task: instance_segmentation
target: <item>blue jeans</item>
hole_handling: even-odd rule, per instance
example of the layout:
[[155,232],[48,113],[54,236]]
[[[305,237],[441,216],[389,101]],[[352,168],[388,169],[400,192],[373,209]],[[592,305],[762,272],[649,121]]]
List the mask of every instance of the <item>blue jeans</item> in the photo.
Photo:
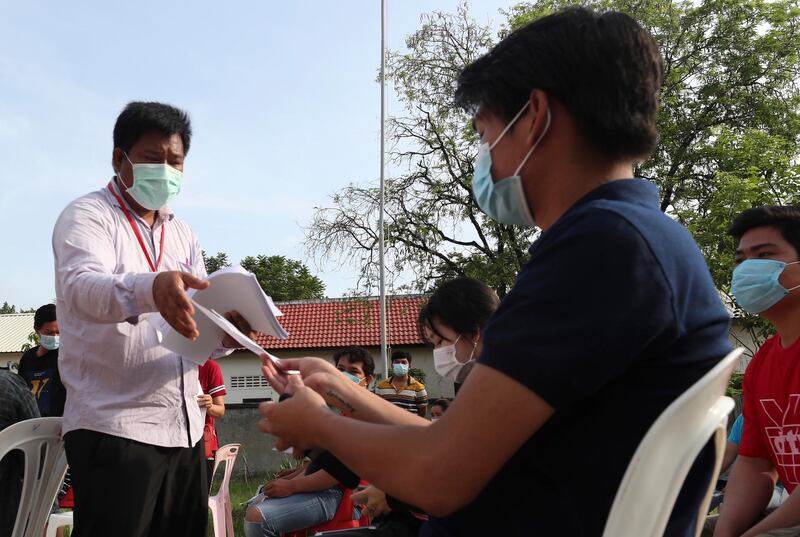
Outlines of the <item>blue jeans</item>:
[[279,537],[280,533],[298,530],[332,520],[339,506],[343,494],[341,488],[333,487],[322,491],[296,494],[282,498],[270,498],[254,505],[262,514],[264,522],[258,523],[245,521],[244,526],[246,537]]

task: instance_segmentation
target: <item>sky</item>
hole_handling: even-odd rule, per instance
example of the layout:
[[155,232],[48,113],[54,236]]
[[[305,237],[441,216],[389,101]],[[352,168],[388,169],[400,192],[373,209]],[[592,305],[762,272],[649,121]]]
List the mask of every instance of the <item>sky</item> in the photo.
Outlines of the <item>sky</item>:
[[[325,282],[327,297],[343,296],[356,285],[358,266],[326,266],[320,271],[303,247],[304,231],[316,207],[330,206],[330,195],[350,183],[376,180],[379,174],[380,86],[376,80],[380,59],[380,0],[302,1],[275,2],[249,1],[223,3],[203,0],[176,2],[60,2],[30,0],[5,4],[0,22],[0,299],[21,308],[37,307],[55,298],[51,238],[53,224],[65,205],[75,198],[105,186],[111,176],[112,129],[117,116],[129,100],[158,100],[188,110],[195,132],[186,162],[183,189],[170,208],[193,227],[206,253],[226,252],[235,263],[247,255],[282,255],[305,262]],[[456,10],[457,0],[389,0],[388,5],[388,48],[403,51],[405,37],[419,27],[421,13]],[[472,0],[469,11],[479,21],[499,27],[512,0]],[[398,103],[390,97],[388,114],[401,113]]]

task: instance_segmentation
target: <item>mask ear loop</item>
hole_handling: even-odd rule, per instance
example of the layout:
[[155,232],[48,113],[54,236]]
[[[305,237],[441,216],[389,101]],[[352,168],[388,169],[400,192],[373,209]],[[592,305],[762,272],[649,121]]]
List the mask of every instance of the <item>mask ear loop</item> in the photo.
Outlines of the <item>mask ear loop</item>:
[[473,343],[472,341],[473,347],[470,356],[466,363],[468,363],[473,360],[475,351],[477,347],[478,341],[480,337],[480,335],[478,332],[478,339],[476,339]]
[[536,141],[530,149],[516,170],[513,176],[518,176],[520,171],[524,166],[530,156],[539,144],[545,135],[548,131],[551,123],[551,114],[550,109],[548,104],[547,113],[547,117],[546,124],[544,129]]
[[524,105],[503,130],[497,138],[489,147],[490,150],[494,148],[508,131],[509,131],[520,116],[522,115],[529,105],[529,100]]
[[125,151],[123,151],[123,154],[130,164],[132,171],[132,183],[130,187],[125,186],[121,176],[121,170],[115,170],[116,176],[119,181],[119,187],[121,191],[123,187],[126,192],[131,189],[135,183],[135,176],[133,172],[134,165]]
[[[798,264],[800,264],[800,261],[794,261],[796,262],[785,263],[784,268],[787,266]],[[800,289],[800,285],[798,285],[791,288],[787,289],[787,292],[789,292],[793,291],[797,289]]]

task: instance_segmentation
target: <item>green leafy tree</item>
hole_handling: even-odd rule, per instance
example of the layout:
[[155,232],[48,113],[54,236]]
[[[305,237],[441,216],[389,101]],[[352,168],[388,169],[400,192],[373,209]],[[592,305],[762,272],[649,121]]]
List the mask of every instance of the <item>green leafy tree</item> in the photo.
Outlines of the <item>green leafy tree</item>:
[[[649,30],[658,42],[664,59],[665,76],[658,119],[660,138],[657,153],[637,167],[636,174],[654,181],[661,189],[661,209],[685,225],[693,235],[704,254],[718,289],[724,294],[737,322],[757,345],[772,333],[771,325],[756,316],[750,316],[737,307],[729,293],[735,245],[726,231],[737,214],[754,205],[800,203],[800,168],[798,164],[800,133],[800,9],[796,0],[765,2],[758,0],[704,0],[700,2],[677,2],[607,0],[586,2],[590,7],[625,11]],[[511,12],[510,28],[516,28],[535,17],[575,3],[564,0],[518,4]],[[752,344],[746,340],[738,342],[753,352]]]
[[[246,257],[239,263],[243,268],[255,274],[263,290],[276,301],[315,299],[324,298],[325,284],[316,276],[310,273],[309,269],[301,262],[281,256],[273,256],[260,255]],[[203,251],[204,262],[208,275],[220,269],[231,265],[227,253],[219,252],[210,257]]]
[[241,262],[241,266],[255,275],[265,293],[272,297],[276,301],[315,299],[324,298],[325,285],[318,277],[310,273],[309,269],[301,262],[277,255],[270,256],[260,255],[245,257]]
[[28,335],[27,340],[22,346],[21,349],[22,352],[25,352],[34,347],[39,345],[39,338],[37,333],[34,331]]
[[424,370],[420,368],[410,368],[408,374],[417,380],[424,385],[426,380],[426,374]]
[[207,274],[211,274],[222,268],[230,266],[227,254],[223,252],[219,252],[212,256],[207,256],[206,252],[202,251],[205,266]]
[[10,305],[6,300],[6,303],[5,301],[1,307],[0,305],[0,314],[12,314],[16,313],[16,306],[12,305]]
[[[700,0],[693,2],[654,0],[542,0],[518,4],[506,12],[507,24],[496,32],[498,38],[538,17],[569,6],[582,5],[601,11],[609,9],[624,11],[648,29],[659,44],[664,60],[665,76],[658,119],[659,145],[653,156],[637,166],[636,174],[654,181],[661,189],[661,209],[687,227],[694,235],[709,264],[715,282],[723,294],[728,294],[734,244],[725,231],[738,212],[753,205],[800,202],[800,113],[800,11],[797,0]],[[406,39],[407,51],[390,55],[389,72],[405,112],[391,120],[394,163],[403,173],[387,182],[386,209],[389,260],[392,270],[411,269],[417,277],[411,286],[422,290],[439,279],[464,274],[483,279],[503,294],[526,259],[525,248],[533,237],[529,231],[490,222],[478,211],[470,190],[473,160],[477,149],[469,118],[451,105],[455,79],[462,68],[488,49],[497,38],[491,29],[474,21],[463,4],[455,14],[436,13],[423,17],[420,29]],[[362,285],[372,285],[376,274],[378,192],[374,183],[352,184],[333,196],[332,206],[317,210],[307,232],[306,246],[318,258],[354,259],[362,265]],[[737,310],[736,314],[758,342],[770,330],[764,323]]]
[[[471,191],[474,158],[478,147],[477,138],[470,126],[471,117],[451,105],[454,82],[460,71],[480,56],[493,42],[492,29],[471,19],[464,3],[455,14],[437,12],[423,16],[421,28],[405,40],[409,52],[389,54],[387,76],[395,85],[405,113],[388,120],[394,148],[391,155],[393,163],[406,172],[386,182],[386,210],[387,264],[392,274],[413,273],[414,280],[410,287],[416,290],[426,290],[440,280],[466,274],[482,279],[503,295],[526,258],[533,231],[522,228],[502,225],[487,218],[478,209]],[[306,235],[306,246],[319,260],[354,261],[361,269],[360,285],[374,290],[378,272],[378,227],[379,191],[373,183],[349,185],[332,197],[332,206],[317,209]]]

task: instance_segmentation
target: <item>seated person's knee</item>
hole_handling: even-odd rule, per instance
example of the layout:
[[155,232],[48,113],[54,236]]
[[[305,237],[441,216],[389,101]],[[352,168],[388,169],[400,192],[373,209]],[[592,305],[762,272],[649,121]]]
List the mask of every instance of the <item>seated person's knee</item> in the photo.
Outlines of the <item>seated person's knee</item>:
[[263,523],[265,520],[261,511],[257,507],[253,506],[249,506],[246,511],[245,520],[246,522]]

